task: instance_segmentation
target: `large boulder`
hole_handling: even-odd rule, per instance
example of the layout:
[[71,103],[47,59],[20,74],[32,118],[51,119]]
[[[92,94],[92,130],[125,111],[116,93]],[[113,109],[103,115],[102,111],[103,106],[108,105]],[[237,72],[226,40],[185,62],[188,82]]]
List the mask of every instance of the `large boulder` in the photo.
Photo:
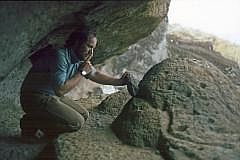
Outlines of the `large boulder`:
[[133,98],[126,104],[121,113],[112,124],[112,128],[116,135],[125,143],[137,146],[148,146],[158,148],[163,157],[167,159],[230,159],[238,160],[240,156],[239,152],[240,124],[240,88],[232,82],[225,74],[211,63],[203,59],[181,58],[172,58],[163,61],[150,69],[139,84],[140,90],[137,96]]
[[110,115],[114,117],[117,117],[121,112],[124,106],[131,97],[127,90],[124,90],[117,92],[108,96],[99,104],[98,108],[97,108],[99,112]]

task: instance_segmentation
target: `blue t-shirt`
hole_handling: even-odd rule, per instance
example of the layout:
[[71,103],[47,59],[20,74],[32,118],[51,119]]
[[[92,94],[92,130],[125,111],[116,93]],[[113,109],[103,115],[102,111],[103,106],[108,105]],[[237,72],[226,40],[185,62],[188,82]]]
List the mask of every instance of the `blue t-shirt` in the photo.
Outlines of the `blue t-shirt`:
[[32,63],[32,67],[28,73],[23,83],[22,88],[22,92],[27,92],[42,93],[46,94],[55,95],[54,88],[55,88],[64,84],[66,80],[70,79],[71,78],[75,75],[78,70],[79,66],[84,61],[80,61],[72,50],[67,48],[60,48],[62,49],[57,49],[50,53],[46,52],[47,53],[41,53],[39,57],[33,62]]

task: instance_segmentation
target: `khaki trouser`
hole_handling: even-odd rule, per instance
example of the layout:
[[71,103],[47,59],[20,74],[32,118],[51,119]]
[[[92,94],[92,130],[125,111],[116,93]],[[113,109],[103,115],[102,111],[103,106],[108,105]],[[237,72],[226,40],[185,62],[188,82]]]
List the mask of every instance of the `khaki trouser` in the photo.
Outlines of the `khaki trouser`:
[[79,130],[83,125],[86,120],[89,116],[89,112],[84,108],[76,103],[72,100],[66,97],[62,97],[52,96],[42,94],[30,93],[23,93],[20,98],[21,104],[24,111],[26,113],[21,120],[20,125],[21,129],[41,129],[45,130],[51,134],[57,134],[67,132],[71,132]]

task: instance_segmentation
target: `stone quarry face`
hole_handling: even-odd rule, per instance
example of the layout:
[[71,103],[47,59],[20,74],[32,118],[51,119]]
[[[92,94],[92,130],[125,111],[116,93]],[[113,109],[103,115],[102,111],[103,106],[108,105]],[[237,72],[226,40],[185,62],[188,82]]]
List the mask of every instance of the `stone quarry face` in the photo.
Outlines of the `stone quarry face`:
[[240,94],[238,88],[230,79],[211,63],[203,59],[183,58],[172,58],[163,61],[162,63],[156,65],[150,69],[139,84],[140,90],[137,96],[131,99],[124,107],[122,112],[112,124],[112,128],[115,133],[123,142],[137,146],[148,146],[158,148],[163,157],[167,159],[178,159],[179,157],[187,159],[226,159],[231,156],[233,160],[239,158],[239,153],[240,123],[239,119],[240,113],[240,102],[239,98]]

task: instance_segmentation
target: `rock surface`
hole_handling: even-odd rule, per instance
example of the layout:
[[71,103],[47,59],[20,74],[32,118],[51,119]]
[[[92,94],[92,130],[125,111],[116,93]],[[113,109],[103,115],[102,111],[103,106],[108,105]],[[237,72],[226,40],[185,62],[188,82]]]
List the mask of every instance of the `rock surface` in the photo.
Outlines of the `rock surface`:
[[98,109],[99,112],[111,115],[111,116],[116,117],[120,114],[123,108],[123,107],[128,101],[131,97],[127,90],[123,90],[116,93],[110,95],[103,101],[99,104]]
[[223,70],[224,66],[236,67],[236,74],[239,73],[239,69],[234,62],[227,60],[211,51],[205,48],[195,44],[182,45],[169,43],[169,51],[171,58],[165,60],[161,63],[156,65],[149,70],[140,83],[140,90],[138,96],[131,99],[124,107],[122,112],[112,124],[112,128],[115,133],[123,142],[136,146],[147,146],[158,149],[164,159],[232,159],[237,160],[240,156],[239,152],[240,150],[239,142],[240,136],[239,118],[240,112],[240,89],[238,84],[239,80],[239,76],[232,77]]
[[168,50],[171,57],[190,57],[197,60],[199,59],[203,59],[206,61],[208,61],[214,65],[219,69],[227,76],[231,79],[233,83],[239,86],[240,84],[240,75],[239,64],[235,61],[229,59],[223,56],[225,54],[214,50],[213,48],[213,44],[209,41],[206,42],[205,40],[201,41],[200,40],[196,41],[187,39],[177,36],[174,34],[168,34],[167,36],[168,46]]

